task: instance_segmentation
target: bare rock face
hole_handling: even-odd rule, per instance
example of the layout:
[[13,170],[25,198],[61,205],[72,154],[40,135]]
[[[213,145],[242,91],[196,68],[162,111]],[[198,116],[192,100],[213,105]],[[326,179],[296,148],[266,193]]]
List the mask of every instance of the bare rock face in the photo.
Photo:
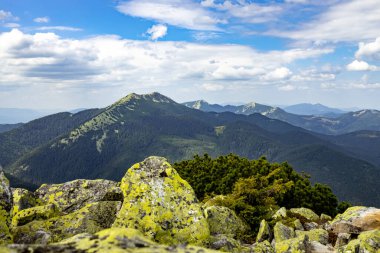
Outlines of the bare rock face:
[[380,230],[380,209],[375,208],[371,207],[355,206],[356,207],[351,207],[346,210],[343,214],[337,215],[331,223],[331,228],[333,232],[337,234],[341,233],[358,234],[364,231],[376,230]]
[[161,243],[170,244],[175,244],[188,243],[197,245],[201,245],[205,244],[210,235],[209,227],[201,206],[197,199],[193,190],[189,184],[181,178],[175,169],[169,164],[165,158],[159,157],[149,157],[142,162],[134,165],[129,169],[123,178],[121,183],[121,187],[124,197],[124,201],[113,227],[118,228],[132,228],[140,231],[149,238]]

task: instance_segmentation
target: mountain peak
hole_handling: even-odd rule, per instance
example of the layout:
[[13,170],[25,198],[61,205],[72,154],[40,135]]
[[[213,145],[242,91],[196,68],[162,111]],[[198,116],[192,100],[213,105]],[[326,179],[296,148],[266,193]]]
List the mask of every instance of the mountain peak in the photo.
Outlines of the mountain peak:
[[154,93],[144,94],[140,94],[132,93],[124,97],[113,104],[112,106],[117,106],[124,105],[132,103],[135,103],[140,100],[140,101],[143,100],[149,101],[157,103],[175,103],[173,100],[157,92],[152,92]]

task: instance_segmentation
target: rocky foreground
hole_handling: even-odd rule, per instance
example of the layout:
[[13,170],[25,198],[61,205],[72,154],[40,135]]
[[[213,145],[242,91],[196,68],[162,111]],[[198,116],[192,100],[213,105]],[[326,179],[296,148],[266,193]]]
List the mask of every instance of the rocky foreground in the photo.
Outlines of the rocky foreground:
[[61,184],[43,185],[33,193],[23,189],[10,188],[9,182],[0,171],[0,244],[0,252],[159,252],[253,252],[257,253],[272,252],[360,252],[380,252],[380,209],[368,207],[352,207],[333,219],[325,214],[319,216],[309,209],[301,208],[274,210],[272,219],[261,223],[255,244],[245,244],[241,241],[248,226],[231,210],[225,207],[213,205],[215,198],[204,204],[199,203],[190,185],[184,181],[165,159],[160,157],[150,157],[135,165],[128,170],[120,183],[104,180],[77,180]]

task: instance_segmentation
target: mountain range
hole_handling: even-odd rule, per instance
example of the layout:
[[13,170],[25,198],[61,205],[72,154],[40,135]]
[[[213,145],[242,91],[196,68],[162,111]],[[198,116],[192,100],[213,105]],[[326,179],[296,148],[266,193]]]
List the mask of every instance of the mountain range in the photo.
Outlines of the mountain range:
[[79,178],[103,178],[119,180],[130,165],[151,155],[165,156],[172,162],[190,158],[195,154],[207,153],[212,156],[233,153],[252,159],[266,156],[268,160],[275,162],[287,161],[297,170],[310,174],[312,182],[328,183],[341,200],[348,200],[355,204],[380,205],[380,197],[378,193],[380,176],[378,148],[368,154],[368,150],[379,147],[380,134],[375,131],[333,136],[316,133],[263,115],[268,108],[257,104],[239,108],[241,113],[248,114],[248,110],[262,110],[262,114],[255,113],[248,115],[225,112],[205,112],[182,105],[158,93],[140,95],[132,93],[106,108],[85,110],[78,113],[59,113],[35,120],[9,131],[0,134],[0,161],[14,186],[30,186],[44,183],[58,183]]
[[247,104],[238,106],[228,105],[223,106],[216,104],[210,104],[203,100],[195,101],[183,103],[185,106],[207,112],[232,112],[238,114],[251,115],[249,114],[259,113],[267,117],[280,120],[311,131],[327,135],[338,135],[363,130],[371,130],[375,131],[380,130],[380,111],[374,110],[362,110],[354,112],[348,112],[340,115],[333,118],[324,116],[306,115],[300,115],[287,112],[281,108],[264,105],[252,102]]
[[302,104],[298,104],[284,107],[282,108],[287,112],[294,114],[303,115],[310,115],[326,117],[330,117],[334,118],[339,116],[345,113],[347,113],[348,112],[340,109],[329,107],[323,105],[318,103],[316,104],[304,103],[300,103]]

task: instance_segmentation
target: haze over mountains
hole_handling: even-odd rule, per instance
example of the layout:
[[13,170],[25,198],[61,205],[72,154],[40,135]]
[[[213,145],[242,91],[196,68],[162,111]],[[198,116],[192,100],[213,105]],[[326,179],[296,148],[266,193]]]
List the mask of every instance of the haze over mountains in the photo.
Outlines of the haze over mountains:
[[[290,113],[278,107],[274,107],[260,104],[254,102],[239,106],[227,105],[223,106],[216,104],[210,104],[203,100],[182,103],[188,107],[208,112],[231,112],[239,114],[249,115],[255,113],[259,113],[267,117],[280,120],[305,129],[318,133],[332,135],[337,135],[362,130],[373,130],[375,131],[380,129],[380,111],[374,110],[362,110],[354,112],[349,112],[337,115],[338,109],[334,109],[319,105],[310,106],[310,104],[305,105],[296,105],[290,110],[295,110],[299,112],[312,113],[313,111],[324,112],[323,114],[328,116],[301,115]],[[335,117],[330,117],[332,113]]]
[[[380,173],[379,145],[380,141],[380,133],[375,131],[362,131],[349,134],[332,136],[316,133],[273,118],[275,115],[292,117],[305,121],[310,118],[317,118],[313,127],[326,118],[290,114],[281,109],[252,103],[241,107],[209,105],[199,101],[199,108],[219,108],[219,113],[205,112],[182,105],[158,93],[144,95],[130,94],[106,108],[86,110],[78,113],[59,113],[35,120],[12,130],[0,134],[0,162],[13,182],[22,185],[62,182],[79,178],[103,178],[119,180],[130,165],[151,155],[166,156],[172,162],[190,158],[195,154],[208,153],[213,156],[234,153],[252,159],[266,156],[268,160],[280,162],[287,161],[299,171],[304,171],[311,175],[312,182],[321,182],[330,185],[341,200],[370,205],[380,205],[380,198],[378,194]],[[376,115],[377,112],[365,111],[345,114],[338,118],[363,118],[359,121],[369,120],[371,127],[376,128],[376,118],[372,118],[365,114]],[[351,121],[344,129],[357,128],[363,125]],[[221,112],[227,109],[235,112]]]

